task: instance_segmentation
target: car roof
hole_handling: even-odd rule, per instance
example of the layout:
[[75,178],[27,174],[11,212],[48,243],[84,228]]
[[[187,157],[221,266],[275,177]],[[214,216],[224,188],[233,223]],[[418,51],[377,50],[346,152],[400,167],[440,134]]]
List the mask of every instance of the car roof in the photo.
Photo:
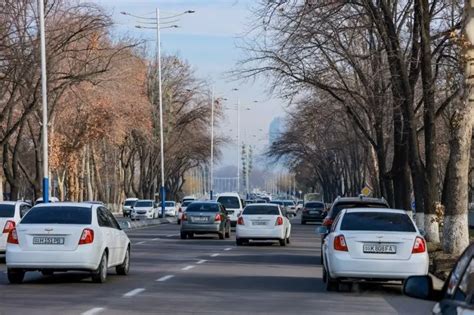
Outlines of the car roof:
[[100,206],[97,204],[88,203],[72,202],[55,202],[53,203],[42,203],[35,206],[34,207],[34,208],[51,207],[76,207],[89,208],[92,206]]
[[385,208],[351,208],[349,209],[345,209],[346,213],[350,213],[367,212],[379,212],[392,213],[407,214],[407,211],[399,209]]
[[1,206],[1,204],[6,205],[15,205],[19,202],[23,202],[21,201],[1,201],[0,204]]
[[240,195],[237,193],[223,193],[218,195],[220,196],[218,197],[236,197],[240,198]]
[[137,198],[132,197],[134,198],[126,198],[125,201],[129,201],[140,200]]
[[141,199],[136,201],[145,201],[154,202],[154,200],[150,199]]
[[249,204],[249,206],[262,206],[277,207],[280,205],[269,203],[251,203],[253,204]]
[[359,197],[338,197],[336,200],[335,199],[333,204],[344,202],[345,203],[364,203],[368,202],[373,203],[378,203],[385,204],[387,203],[385,199],[376,198],[370,197],[365,197],[361,196]]

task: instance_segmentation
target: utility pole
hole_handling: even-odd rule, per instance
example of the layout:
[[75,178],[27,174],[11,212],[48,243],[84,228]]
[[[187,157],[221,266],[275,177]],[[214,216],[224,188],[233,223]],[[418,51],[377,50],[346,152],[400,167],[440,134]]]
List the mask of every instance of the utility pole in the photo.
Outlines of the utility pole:
[[211,148],[210,169],[210,200],[213,200],[213,188],[214,174],[213,170],[214,164],[213,166],[214,160],[214,88],[212,89],[211,102]]
[[39,0],[39,12],[40,34],[41,60],[42,101],[42,133],[43,167],[43,202],[48,204],[49,200],[49,162],[48,157],[49,159],[48,150],[49,152],[48,143],[48,111],[47,88],[47,78],[46,55],[45,29],[44,10],[44,4],[43,0]]

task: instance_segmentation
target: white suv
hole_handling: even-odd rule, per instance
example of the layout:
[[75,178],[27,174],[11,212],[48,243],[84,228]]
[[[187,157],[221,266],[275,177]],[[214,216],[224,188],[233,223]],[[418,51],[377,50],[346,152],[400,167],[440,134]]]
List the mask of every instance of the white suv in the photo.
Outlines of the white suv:
[[131,214],[131,219],[133,220],[137,220],[142,218],[145,219],[154,219],[158,217],[158,209],[154,200],[138,200],[135,204]]
[[238,193],[222,193],[224,194],[220,194],[216,201],[220,203],[224,206],[228,213],[231,221],[231,226],[236,226],[238,218],[242,213],[243,211],[244,206],[245,206],[243,201]]

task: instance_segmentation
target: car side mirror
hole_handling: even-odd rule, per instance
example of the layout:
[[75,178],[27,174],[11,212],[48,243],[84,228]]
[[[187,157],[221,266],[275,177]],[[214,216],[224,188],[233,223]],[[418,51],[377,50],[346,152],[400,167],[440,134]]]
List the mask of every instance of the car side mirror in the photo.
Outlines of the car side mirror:
[[419,299],[428,300],[435,300],[435,291],[433,288],[433,282],[431,276],[410,276],[405,280],[403,288],[403,293],[408,296]]
[[329,231],[327,227],[325,226],[319,226],[316,230],[317,233],[320,234],[325,235],[329,233]]

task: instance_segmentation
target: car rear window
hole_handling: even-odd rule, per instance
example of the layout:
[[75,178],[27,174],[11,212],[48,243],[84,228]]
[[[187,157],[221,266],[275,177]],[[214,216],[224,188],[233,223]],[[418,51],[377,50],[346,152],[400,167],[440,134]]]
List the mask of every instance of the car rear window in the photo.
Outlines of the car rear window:
[[245,208],[243,212],[243,215],[280,215],[278,207],[274,206],[260,205],[250,205]]
[[135,207],[139,208],[142,207],[153,207],[153,202],[151,201],[137,201],[135,205]]
[[324,204],[320,202],[307,202],[305,205],[306,208],[317,209],[324,209]]
[[222,196],[217,199],[217,201],[223,205],[226,209],[236,209],[240,208],[240,205],[239,198],[231,196],[225,197],[227,196]]
[[217,212],[219,211],[219,207],[218,204],[208,203],[195,203],[195,202],[191,204],[186,208],[186,212]]
[[333,220],[343,209],[360,208],[388,208],[386,204],[382,203],[372,202],[351,202],[349,203],[345,202],[341,202],[334,205],[332,209],[330,215]]
[[131,206],[135,205],[136,201],[137,200],[129,200],[125,201],[124,205],[127,206]]
[[354,212],[352,213],[346,213],[343,218],[340,229],[342,230],[357,231],[379,231],[402,232],[417,232],[412,222],[409,218],[407,214],[380,212]]
[[15,206],[16,205],[4,204],[0,204],[0,217],[5,218],[10,218],[14,216]]
[[42,207],[32,208],[24,217],[21,222],[21,224],[82,224],[86,225],[91,224],[92,216],[92,209],[85,207],[63,206],[56,206],[54,207]]
[[175,202],[165,202],[165,207],[174,207],[175,206]]

